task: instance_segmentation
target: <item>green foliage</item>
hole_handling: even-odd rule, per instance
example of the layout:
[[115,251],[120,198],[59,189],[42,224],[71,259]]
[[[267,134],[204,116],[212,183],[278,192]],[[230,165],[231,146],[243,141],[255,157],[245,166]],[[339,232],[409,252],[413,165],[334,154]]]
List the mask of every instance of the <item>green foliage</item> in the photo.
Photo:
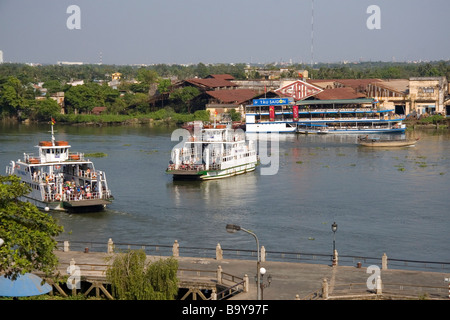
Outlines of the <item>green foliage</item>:
[[82,85],[72,86],[65,92],[65,98],[66,106],[78,112],[87,112],[91,111],[94,107],[103,106],[108,106],[112,104],[119,95],[118,91],[113,89],[107,85],[99,85],[95,83],[90,82]]
[[56,242],[53,238],[63,231],[63,227],[58,225],[54,219],[46,213],[39,211],[36,206],[29,203],[18,201],[18,198],[29,193],[30,189],[26,184],[22,183],[17,176],[0,176],[0,238],[4,239],[4,244],[0,248],[0,273],[4,272],[8,276],[14,279],[19,275],[36,270],[49,274],[55,269],[58,263],[57,259],[53,252],[56,248]]
[[22,82],[17,78],[13,76],[10,76],[0,84],[0,114],[11,116],[18,114],[20,111],[24,110],[29,106],[31,97],[34,101],[34,96],[30,97],[30,94],[28,88],[22,84]]
[[419,120],[419,123],[428,124],[435,124],[440,121],[446,119],[443,115],[437,114],[438,115],[427,116],[429,117],[424,117]]
[[190,113],[190,107],[191,109],[190,103],[192,100],[200,94],[200,92],[197,88],[189,86],[185,87],[176,89],[170,94],[169,99],[173,102],[180,105],[185,107],[186,108],[181,110],[185,111],[187,107],[187,112]]
[[129,250],[129,251],[115,255],[112,264],[106,271],[107,279],[111,284],[113,296],[118,299],[125,300],[171,300],[175,298],[178,292],[178,280],[177,275],[178,265],[178,261],[173,258],[161,259],[152,263],[146,261],[146,256],[144,250]]
[[50,98],[48,98],[43,100],[39,100],[35,103],[31,109],[31,117],[38,120],[47,121],[53,117],[57,116],[60,112],[61,108],[56,101]]
[[94,153],[85,153],[85,157],[93,157],[97,158],[106,157],[107,155],[106,153],[100,152],[96,152]]
[[234,109],[231,109],[229,113],[232,121],[240,121],[241,119],[241,114]]

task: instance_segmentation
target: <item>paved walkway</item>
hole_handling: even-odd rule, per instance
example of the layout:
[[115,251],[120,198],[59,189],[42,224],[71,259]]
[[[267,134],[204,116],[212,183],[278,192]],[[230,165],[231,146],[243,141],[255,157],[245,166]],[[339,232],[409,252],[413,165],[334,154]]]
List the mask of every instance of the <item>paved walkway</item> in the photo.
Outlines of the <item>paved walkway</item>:
[[[309,299],[314,292],[321,292],[323,280],[326,279],[329,285],[329,298],[337,299],[341,297],[348,299],[363,299],[375,296],[368,290],[367,282],[372,273],[367,273],[367,269],[347,266],[332,267],[328,265],[291,262],[283,262],[267,261],[260,264],[267,270],[265,278],[270,274],[272,278],[271,285],[263,290],[263,298],[267,300],[295,300],[297,295],[300,299]],[[406,297],[447,300],[449,296],[449,283],[444,280],[450,277],[448,273],[401,270],[379,270],[383,285],[383,297],[390,299],[402,299]],[[252,260],[228,259],[218,260],[209,258],[178,257],[179,269],[188,269],[216,271],[219,265],[224,272],[240,277],[248,275],[250,282],[250,289],[248,293],[242,293],[233,298],[237,300],[256,300],[256,287],[254,277],[256,273],[256,261]],[[56,254],[59,258],[61,263],[67,267],[72,257],[77,264],[105,264],[106,253],[88,253],[72,251],[68,252],[57,251]],[[149,257],[158,259],[160,257]]]

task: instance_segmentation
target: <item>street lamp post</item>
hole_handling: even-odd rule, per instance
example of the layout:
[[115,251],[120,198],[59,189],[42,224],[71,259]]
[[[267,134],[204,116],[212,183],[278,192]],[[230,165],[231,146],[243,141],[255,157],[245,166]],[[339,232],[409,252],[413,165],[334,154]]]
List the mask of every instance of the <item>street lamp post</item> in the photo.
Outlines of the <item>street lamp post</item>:
[[263,267],[260,268],[261,279],[260,283],[261,293],[261,300],[263,300],[263,295],[264,289],[270,286],[272,279],[271,275],[269,273],[269,276],[267,278],[267,284],[264,284],[264,276],[266,272],[266,269]]
[[335,235],[337,230],[337,226],[336,222],[334,222],[331,227],[331,228],[333,232],[333,247],[332,262],[333,266],[335,266],[337,261],[336,260],[336,252],[335,239]]
[[247,233],[252,235],[255,238],[257,247],[257,300],[261,300],[260,283],[260,256],[259,241],[256,235],[256,234],[237,225],[229,224],[227,224],[226,227],[227,232],[232,233],[234,233],[241,230]]

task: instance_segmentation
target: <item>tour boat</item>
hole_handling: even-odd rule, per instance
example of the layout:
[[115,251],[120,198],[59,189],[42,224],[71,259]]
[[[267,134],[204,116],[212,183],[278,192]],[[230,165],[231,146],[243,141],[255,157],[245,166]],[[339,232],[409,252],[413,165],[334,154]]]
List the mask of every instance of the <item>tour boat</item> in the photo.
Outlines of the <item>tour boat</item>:
[[394,109],[385,109],[377,107],[375,99],[343,99],[339,100],[303,100],[295,102],[291,100],[287,103],[275,105],[265,105],[261,103],[255,103],[246,107],[246,132],[271,132],[333,134],[346,134],[355,133],[359,134],[368,133],[403,133],[407,127],[402,123],[404,117],[394,114]]
[[254,141],[245,139],[245,132],[240,129],[233,130],[230,126],[222,125],[207,125],[196,128],[193,133],[189,133],[179,147],[175,146],[172,151],[171,158],[166,173],[173,175],[173,179],[188,180],[207,180],[224,178],[253,171],[255,170],[258,162],[258,158]]
[[37,147],[38,151],[37,155],[24,153],[24,158],[16,161],[11,161],[10,165],[6,167],[6,174],[11,175],[16,175],[31,188],[31,192],[18,200],[29,202],[46,211],[53,210],[74,212],[79,211],[98,211],[104,209],[113,199],[107,183],[105,172],[95,169],[93,162],[85,158],[83,153],[69,151],[71,147],[67,141],[55,141],[53,127],[54,123],[52,120],[51,129],[51,141],[40,141]]
[[389,139],[371,138],[367,137],[369,136],[365,136],[363,137],[358,137],[358,141],[359,145],[363,146],[372,147],[398,147],[411,146],[415,145],[419,138],[413,139]]

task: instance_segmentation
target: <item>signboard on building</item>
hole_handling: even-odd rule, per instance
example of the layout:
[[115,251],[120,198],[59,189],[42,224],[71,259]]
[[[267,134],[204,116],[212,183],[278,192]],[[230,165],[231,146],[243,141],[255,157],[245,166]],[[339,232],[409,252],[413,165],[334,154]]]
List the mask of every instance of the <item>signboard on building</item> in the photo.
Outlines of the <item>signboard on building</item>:
[[285,105],[289,104],[289,103],[294,100],[291,98],[264,98],[260,99],[253,99],[253,105],[256,106],[266,106]]
[[324,90],[313,85],[300,80],[298,80],[290,84],[279,89],[275,90],[275,92],[279,93],[285,96],[291,97],[296,101],[305,99],[311,96],[313,96],[323,91]]

